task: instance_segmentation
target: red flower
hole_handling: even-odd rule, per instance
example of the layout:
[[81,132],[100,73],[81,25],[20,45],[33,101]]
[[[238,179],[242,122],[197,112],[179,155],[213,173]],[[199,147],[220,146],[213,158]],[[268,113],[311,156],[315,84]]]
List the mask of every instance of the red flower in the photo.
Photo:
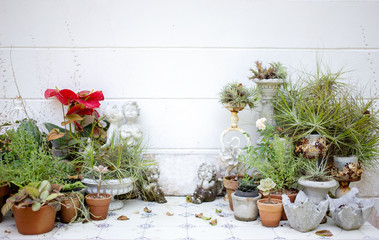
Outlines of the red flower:
[[82,91],[78,93],[79,98],[75,100],[77,101],[76,102],[83,104],[87,107],[90,108],[96,108],[100,107],[100,105],[99,101],[105,100],[104,99],[104,97],[102,91],[91,92],[87,91]]
[[79,97],[77,94],[72,91],[68,89],[64,89],[60,90],[56,89],[47,89],[44,94],[46,99],[52,97],[56,97],[62,104],[67,105],[72,101],[78,99]]

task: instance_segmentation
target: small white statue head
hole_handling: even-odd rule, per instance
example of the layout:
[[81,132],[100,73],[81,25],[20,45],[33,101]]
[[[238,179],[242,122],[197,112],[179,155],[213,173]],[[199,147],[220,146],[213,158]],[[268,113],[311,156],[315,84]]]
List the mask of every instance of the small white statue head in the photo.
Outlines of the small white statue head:
[[111,123],[120,123],[124,118],[123,114],[118,108],[116,105],[110,106],[112,105],[108,105],[105,110],[104,113],[105,116],[107,120]]
[[137,102],[133,101],[128,101],[130,102],[126,102],[123,106],[123,113],[127,121],[135,121],[140,114],[140,110],[138,106]]

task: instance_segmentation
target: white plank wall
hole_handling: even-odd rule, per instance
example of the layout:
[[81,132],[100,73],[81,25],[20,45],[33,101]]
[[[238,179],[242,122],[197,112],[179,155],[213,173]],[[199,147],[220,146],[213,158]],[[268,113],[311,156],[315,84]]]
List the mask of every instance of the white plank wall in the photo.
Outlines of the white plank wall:
[[[229,112],[218,103],[217,94],[223,85],[231,81],[238,81],[248,85],[254,85],[248,79],[255,60],[266,62],[281,61],[288,67],[293,79],[301,70],[314,70],[317,61],[321,61],[332,69],[337,70],[342,67],[348,72],[345,80],[365,90],[366,95],[377,95],[379,73],[379,1],[240,0],[115,0],[111,1],[89,0],[34,0],[0,0],[0,119],[6,119],[13,107],[13,100],[17,95],[10,60],[11,55],[17,81],[31,116],[41,122],[49,121],[58,124],[62,121],[61,106],[54,100],[44,100],[43,95],[46,88],[68,88],[76,91],[86,89],[103,90],[106,100],[102,105],[102,109],[108,104],[122,105],[126,100],[137,100],[141,108],[140,123],[143,127],[149,147],[149,152],[155,155],[161,166],[161,181],[166,193],[180,195],[191,194],[195,188],[197,166],[204,161],[215,162],[218,155],[220,132],[229,125]],[[255,120],[259,117],[257,111],[244,110],[240,115],[241,126],[256,138]],[[379,196],[379,190],[371,182],[379,180],[376,174],[368,174],[369,178],[359,185],[363,196]]]

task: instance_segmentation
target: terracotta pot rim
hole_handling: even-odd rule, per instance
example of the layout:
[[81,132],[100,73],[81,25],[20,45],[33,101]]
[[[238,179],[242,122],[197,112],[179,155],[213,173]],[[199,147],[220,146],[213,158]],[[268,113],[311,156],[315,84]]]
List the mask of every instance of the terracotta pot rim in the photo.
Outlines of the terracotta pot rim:
[[[100,195],[105,196],[107,197],[105,198],[91,198],[91,200],[93,199],[97,200],[95,199],[99,199],[99,200],[111,198],[113,196],[110,194],[104,193],[100,193]],[[87,194],[85,197],[86,199],[92,196],[97,195],[97,193],[90,193],[92,194]]]
[[[263,202],[263,201],[267,201],[267,198],[261,198],[263,199],[259,199],[257,202],[261,203],[259,204],[270,205],[276,205],[278,204],[268,204]],[[282,200],[278,199],[271,198],[271,201],[274,202],[280,203],[279,205],[282,205]]]

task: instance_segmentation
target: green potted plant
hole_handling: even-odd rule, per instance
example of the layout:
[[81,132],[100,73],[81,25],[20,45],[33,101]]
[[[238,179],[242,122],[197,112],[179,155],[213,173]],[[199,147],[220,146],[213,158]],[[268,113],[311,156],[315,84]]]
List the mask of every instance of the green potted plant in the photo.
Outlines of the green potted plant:
[[69,223],[73,222],[78,218],[81,211],[80,210],[82,203],[84,200],[84,196],[85,190],[87,187],[79,180],[75,179],[71,179],[71,180],[75,180],[71,183],[66,183],[62,186],[61,193],[62,193],[61,200],[60,221],[64,223]]
[[269,178],[264,179],[260,180],[260,184],[257,188],[262,191],[263,195],[268,197],[258,200],[257,202],[260,218],[263,226],[270,227],[277,227],[279,224],[282,214],[283,209],[282,200],[278,199],[271,199],[270,192],[270,190],[274,188],[276,184]]
[[97,189],[97,193],[86,194],[85,198],[86,202],[88,205],[90,213],[90,216],[92,220],[102,220],[106,219],[108,211],[112,196],[110,194],[104,193],[100,193],[100,191],[102,180],[102,174],[108,173],[110,171],[105,166],[99,165],[98,167],[96,166],[93,167],[94,170],[99,173],[99,177]]
[[240,111],[245,108],[247,104],[251,110],[252,109],[256,106],[259,99],[259,95],[257,90],[254,88],[249,88],[240,83],[234,82],[230,83],[229,83],[222,88],[220,93],[219,94],[220,98],[220,102],[229,110],[232,112],[236,112]]
[[257,200],[263,196],[259,192],[257,188],[257,183],[256,178],[245,175],[243,179],[238,180],[238,187],[235,192],[231,194],[232,202],[233,200],[234,215],[235,219],[242,221],[253,221],[257,219],[258,215]]
[[39,183],[31,183],[24,188],[20,189],[18,193],[7,199],[6,203],[1,210],[2,214],[5,215],[11,208],[14,215],[17,229],[19,233],[27,235],[42,234],[50,231],[54,228],[55,217],[57,212],[60,208],[60,203],[58,198],[60,194],[54,191],[54,187],[46,180]]

